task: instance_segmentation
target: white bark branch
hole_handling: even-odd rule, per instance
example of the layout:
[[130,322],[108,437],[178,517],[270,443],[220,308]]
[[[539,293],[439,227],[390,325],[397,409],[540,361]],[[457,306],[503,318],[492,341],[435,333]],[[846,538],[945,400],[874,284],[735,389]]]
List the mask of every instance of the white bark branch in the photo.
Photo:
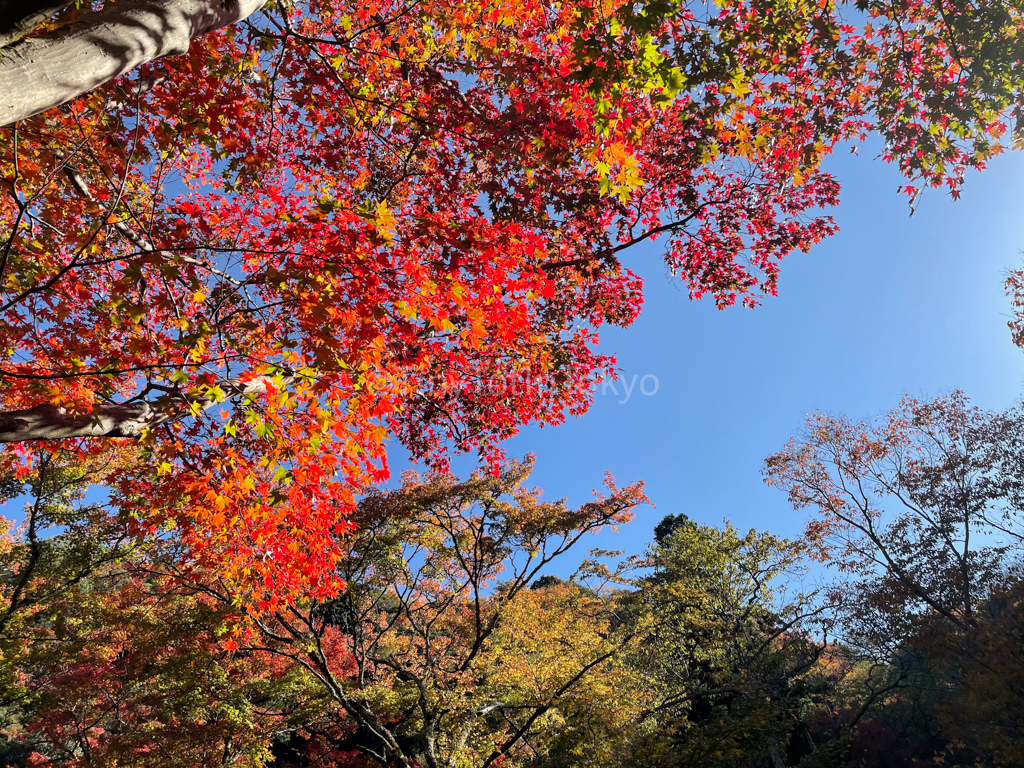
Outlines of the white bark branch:
[[0,0],[0,46],[6,46],[29,35],[37,28],[53,16],[62,11],[73,3],[68,0]]
[[167,56],[186,54],[192,40],[214,30],[243,20],[261,8],[268,0],[124,0],[47,35],[28,39],[0,52],[0,127],[14,123],[82,95],[148,61]]
[[[0,412],[0,443],[54,440],[89,437],[108,438],[121,437],[138,438],[145,429],[176,421],[194,413],[196,408],[204,411],[223,401],[211,395],[192,395],[182,392],[173,392],[154,399],[100,406],[88,414],[72,414],[55,404],[46,404],[23,410]],[[294,379],[290,376],[276,378],[264,376],[245,381],[234,379],[219,381],[217,385],[227,398],[238,396],[258,396],[266,393],[269,385],[279,389]]]

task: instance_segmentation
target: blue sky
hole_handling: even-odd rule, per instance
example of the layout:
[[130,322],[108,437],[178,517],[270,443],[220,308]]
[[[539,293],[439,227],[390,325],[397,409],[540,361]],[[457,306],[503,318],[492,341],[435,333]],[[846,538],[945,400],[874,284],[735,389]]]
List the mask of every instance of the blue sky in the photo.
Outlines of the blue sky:
[[[905,392],[929,398],[960,387],[981,407],[1002,410],[1024,394],[1024,353],[1011,344],[1003,282],[1007,270],[1024,264],[1024,153],[998,158],[987,171],[971,175],[960,202],[937,191],[926,192],[911,219],[906,196],[896,193],[904,179],[891,167],[862,149],[860,155],[839,154],[828,163],[843,185],[842,204],[834,212],[842,231],[807,254],[794,254],[783,262],[779,295],[751,311],[738,306],[719,312],[710,301],[689,302],[684,286],[667,273],[657,242],[629,250],[624,259],[645,281],[645,310],[632,328],[603,330],[602,349],[617,356],[624,383],[634,382],[628,400],[622,382],[598,395],[589,413],[557,427],[529,428],[505,445],[509,455],[537,454],[537,467],[531,481],[545,489],[547,497],[584,503],[609,469],[620,483],[642,478],[655,508],[642,508],[633,524],[583,541],[579,553],[551,570],[568,576],[589,547],[640,552],[651,539],[654,525],[666,514],[682,512],[703,523],[719,524],[726,518],[742,529],[754,527],[786,536],[798,536],[808,513],[793,511],[782,492],[765,486],[760,475],[764,458],[782,447],[812,412],[844,413],[855,418],[874,418],[896,405]],[[476,462],[467,456],[453,464],[454,471],[467,475]],[[393,483],[408,465],[393,451]]]
[[[1024,262],[1024,155],[999,157],[986,172],[971,175],[960,202],[938,191],[925,192],[912,219],[898,187],[903,181],[895,169],[862,150],[859,155],[839,154],[828,165],[843,185],[842,203],[835,213],[842,231],[807,254],[793,254],[783,264],[779,295],[753,311],[737,307],[719,312],[710,301],[690,302],[682,285],[668,275],[655,244],[628,252],[625,263],[644,277],[646,304],[641,317],[631,328],[604,330],[601,348],[616,355],[625,381],[637,380],[627,401],[622,384],[598,396],[589,414],[558,427],[530,428],[506,445],[511,456],[534,452],[539,463],[532,479],[552,498],[567,497],[574,505],[587,500],[607,469],[621,482],[643,478],[656,509],[642,509],[633,524],[586,541],[585,545],[639,552],[651,538],[653,526],[667,513],[682,512],[701,522],[719,524],[725,517],[741,528],[755,527],[790,536],[799,534],[807,513],[793,511],[781,491],[767,487],[760,478],[763,459],[783,446],[811,412],[823,411],[870,419],[897,405],[904,392],[927,397],[962,388],[979,406],[1001,410],[1024,393],[1024,353],[1012,345],[1006,325],[1010,309],[1002,288],[1006,271]],[[462,473],[473,465],[468,461],[454,465]]]

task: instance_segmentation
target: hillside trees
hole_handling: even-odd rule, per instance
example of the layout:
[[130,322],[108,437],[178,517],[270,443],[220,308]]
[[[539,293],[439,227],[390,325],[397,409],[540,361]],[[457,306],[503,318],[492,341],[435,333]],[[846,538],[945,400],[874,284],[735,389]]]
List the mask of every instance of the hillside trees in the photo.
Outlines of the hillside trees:
[[[826,416],[812,416],[805,434],[767,461],[767,479],[787,490],[795,506],[816,512],[807,526],[808,551],[843,574],[834,587],[843,644],[854,654],[877,665],[880,674],[865,680],[864,703],[873,707],[868,724],[877,739],[903,744],[906,760],[940,757],[948,764],[1014,765],[1019,758],[1018,737],[1024,720],[1020,707],[1020,678],[1012,669],[1017,654],[1011,645],[1021,632],[1022,537],[1021,520],[1021,409],[992,414],[972,406],[960,392],[927,403],[909,398],[875,425]],[[885,765],[894,756],[879,753],[874,759]]]
[[670,514],[655,529],[661,532],[646,561],[654,569],[621,598],[639,639],[628,648],[629,667],[650,695],[639,720],[649,728],[638,753],[626,757],[622,764],[723,766],[795,763],[814,750],[821,734],[811,735],[814,718],[826,701],[819,693],[835,686],[826,673],[828,627],[820,599],[799,591],[800,546],[754,529],[742,535],[727,523],[719,529]]
[[100,504],[82,498],[97,465],[79,461],[75,454],[42,452],[32,475],[4,478],[4,497],[26,499],[24,521],[5,533],[0,568],[0,763],[13,766],[166,765],[168,761],[195,766],[264,765],[275,732],[288,727],[288,715],[302,709],[302,690],[286,666],[267,659],[231,658],[218,638],[232,624],[231,613],[196,584],[185,587],[174,572],[177,546],[170,539],[139,546],[127,522]]
[[[462,481],[447,475],[409,476],[401,489],[364,498],[355,514],[361,525],[345,539],[348,557],[338,563],[347,588],[331,601],[309,598],[263,614],[255,623],[241,621],[239,595],[213,571],[202,581],[175,540],[165,537],[127,555],[115,549],[83,579],[42,601],[17,627],[0,630],[10,684],[5,690],[2,756],[16,765],[50,766],[183,765],[369,766],[523,765],[567,742],[580,760],[609,752],[612,742],[593,737],[592,728],[623,727],[639,704],[624,695],[632,687],[628,671],[615,661],[630,634],[619,632],[614,601],[571,582],[528,590],[540,574],[590,532],[627,521],[643,498],[639,485],[616,490],[578,508],[543,500],[524,485],[530,462],[505,464],[499,475],[484,471]],[[4,553],[4,563],[18,563],[14,550]]]
[[358,504],[338,567],[347,587],[334,599],[300,599],[242,623],[233,586],[210,571],[203,581],[171,536],[97,564],[88,577],[49,597],[4,639],[13,695],[4,700],[4,755],[16,765],[190,765],[357,766],[452,765],[491,766],[673,765],[688,759],[723,765],[784,754],[805,741],[806,715],[818,706],[807,680],[818,680],[821,645],[809,635],[810,602],[779,593],[776,580],[795,565],[793,546],[763,534],[700,526],[678,517],[671,533],[647,556],[607,572],[595,559],[568,581],[544,575],[589,532],[627,521],[643,498],[638,485],[616,490],[576,509],[543,499],[525,484],[531,465],[508,462],[497,476],[487,470],[462,481],[447,475],[407,476],[402,489],[370,495]]
[[[74,496],[86,481],[83,469],[68,463],[48,486],[26,477],[70,529],[48,539],[33,570],[31,537],[15,538],[3,553],[3,586],[17,617],[0,627],[4,664],[2,756],[16,765],[266,765],[278,768],[430,765],[581,766],[881,766],[941,759],[948,765],[1014,765],[1019,753],[1019,675],[1014,665],[1021,624],[1018,523],[1020,413],[987,414],[952,396],[932,403],[909,401],[879,427],[832,419],[770,462],[775,478],[808,494],[830,482],[862,487],[879,507],[869,516],[879,544],[845,520],[837,484],[810,504],[826,501],[804,541],[788,542],[766,534],[698,524],[681,514],[665,517],[650,551],[609,568],[600,550],[568,581],[549,572],[589,532],[627,521],[643,498],[639,486],[616,489],[579,508],[542,500],[526,483],[531,463],[509,463],[462,480],[444,474],[408,475],[402,488],[370,494],[356,506],[337,568],[347,587],[333,598],[304,597],[242,617],[248,600],[214,570],[203,574],[171,534],[138,546],[114,518],[108,539],[96,539],[97,525],[73,522],[98,515],[98,505],[59,505],[58,489]],[[944,596],[947,609],[962,593],[938,521],[957,518],[957,510],[970,512],[972,563],[972,606],[938,611],[913,590]],[[803,556],[808,552],[846,569],[827,591],[802,590]],[[882,549],[902,566],[889,572]],[[910,538],[903,562],[893,555]],[[23,581],[26,599],[10,598]]]
[[297,724],[322,712],[322,698],[286,659],[229,653],[221,636],[231,617],[222,604],[199,588],[182,587],[181,581],[161,571],[167,557],[149,557],[103,569],[94,578],[46,605],[51,616],[37,619],[18,665],[26,694],[7,710],[17,715],[18,727],[8,729],[8,756],[29,753],[27,765],[53,767],[132,765],[147,768],[171,764],[200,768],[229,765],[257,768],[269,762],[276,735],[291,733]]
[[292,659],[310,673],[337,704],[339,714],[308,725],[306,750],[359,754],[369,765],[426,767],[520,765],[547,753],[553,741],[567,739],[580,749],[589,749],[575,718],[602,719],[631,685],[626,671],[614,661],[628,637],[615,633],[614,604],[570,582],[534,589],[526,588],[586,534],[629,521],[634,507],[645,500],[638,485],[618,489],[609,484],[609,494],[573,510],[561,502],[545,502],[524,485],[532,464],[509,462],[497,476],[483,471],[461,482],[450,476],[407,477],[401,490],[375,494],[362,501],[353,517],[357,530],[347,538],[349,553],[337,564],[347,587],[332,601],[299,603],[260,619],[248,647]]
[[101,505],[83,502],[82,497],[91,475],[99,470],[97,465],[79,461],[73,453],[42,451],[37,455],[33,474],[18,476],[9,473],[0,478],[0,498],[6,503],[19,498],[25,500],[21,524],[1,517],[4,527],[0,548],[0,700],[6,707],[25,698],[24,679],[19,667],[34,639],[36,622],[83,583],[114,561],[132,554],[137,546],[128,525]]
[[806,529],[809,544],[818,557],[855,576],[862,591],[856,611],[864,623],[863,635],[887,646],[888,631],[902,637],[925,610],[938,616],[962,631],[975,625],[978,606],[992,594],[1008,587],[1019,577],[1019,547],[1021,540],[1017,446],[1020,441],[1020,413],[990,414],[971,406],[961,392],[928,403],[909,398],[877,425],[859,424],[840,418],[816,416],[810,420],[805,441],[795,441],[767,461],[767,479],[788,491],[792,503],[818,511]]

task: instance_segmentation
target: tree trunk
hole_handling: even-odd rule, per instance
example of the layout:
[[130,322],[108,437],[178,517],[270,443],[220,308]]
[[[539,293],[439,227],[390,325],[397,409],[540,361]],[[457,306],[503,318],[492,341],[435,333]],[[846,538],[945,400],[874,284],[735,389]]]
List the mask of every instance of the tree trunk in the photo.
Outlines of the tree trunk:
[[0,47],[8,45],[31,33],[35,29],[49,18],[73,4],[70,0],[0,0]]
[[[88,437],[110,438],[115,437],[138,438],[145,429],[176,421],[195,412],[196,408],[206,410],[222,401],[210,395],[189,395],[185,393],[172,392],[150,401],[145,400],[100,406],[89,414],[73,414],[56,405],[46,404],[18,411],[0,412],[0,443],[55,440]],[[294,377],[286,376],[282,378],[259,377],[246,381],[235,379],[219,381],[218,385],[226,397],[264,395],[270,386],[279,388],[292,381]]]
[[218,28],[241,21],[261,8],[268,0],[123,0],[96,13],[86,15],[79,21],[40,37],[26,39],[0,53],[0,128],[82,95],[148,61],[166,56],[187,54],[190,41]]

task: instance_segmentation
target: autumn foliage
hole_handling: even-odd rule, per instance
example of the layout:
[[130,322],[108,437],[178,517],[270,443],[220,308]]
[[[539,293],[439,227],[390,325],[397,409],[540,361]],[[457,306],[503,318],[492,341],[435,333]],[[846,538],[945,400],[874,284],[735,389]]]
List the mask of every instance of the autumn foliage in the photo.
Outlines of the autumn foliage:
[[[685,281],[691,296],[753,305],[776,290],[780,260],[836,231],[824,209],[837,204],[839,187],[820,163],[839,143],[878,131],[911,182],[960,188],[964,173],[1018,140],[1017,11],[1008,5],[978,10],[966,3],[861,3],[863,26],[844,22],[845,4],[740,0],[715,5],[503,2],[338,3],[321,0],[307,4],[273,3],[245,21],[194,40],[187,55],[153,61],[71,102],[4,128],[0,322],[4,463],[29,472],[34,439],[99,460],[119,451],[98,480],[144,535],[173,529],[200,564],[248,586],[257,612],[306,593],[327,596],[339,589],[337,542],[359,493],[387,478],[389,439],[442,470],[452,450],[500,460],[500,442],[528,422],[553,424],[587,409],[596,383],[613,374],[614,360],[596,350],[600,326],[629,324],[642,308],[642,283],[620,259],[628,247],[661,237],[666,264]],[[89,11],[68,9],[37,24],[28,38],[59,43],[63,24],[89,24]]]
[[[1024,415],[977,410],[959,392],[933,401],[909,399],[877,424],[821,415],[766,464],[766,478],[811,518],[800,541],[700,524],[675,510],[643,553],[592,552],[569,579],[566,561],[590,534],[627,523],[646,501],[641,484],[615,485],[576,508],[527,486],[533,459],[509,461],[501,444],[528,424],[555,425],[585,412],[617,361],[598,347],[602,327],[631,325],[645,301],[629,253],[653,241],[691,298],[752,308],[777,292],[782,260],[833,235],[840,186],[824,164],[834,150],[873,140],[904,175],[911,206],[928,186],[958,196],[969,172],[1024,141],[1021,3],[954,0],[721,0],[717,3],[505,0],[268,1],[98,0],[0,2],[0,121],[44,52],[64,55],[111,19],[208,12],[171,55],[95,81],[65,102],[22,112],[0,131],[0,500],[25,512],[0,522],[0,763],[21,768],[272,766],[276,768],[521,768],[736,766],[1015,765],[1020,763]],[[1024,273],[1009,277],[1015,342],[1024,338]],[[112,61],[147,42],[128,26],[104,55]],[[395,449],[425,465],[389,488]],[[455,454],[476,454],[480,469],[461,480],[448,472]],[[809,559],[835,577],[823,584],[802,580]]]

